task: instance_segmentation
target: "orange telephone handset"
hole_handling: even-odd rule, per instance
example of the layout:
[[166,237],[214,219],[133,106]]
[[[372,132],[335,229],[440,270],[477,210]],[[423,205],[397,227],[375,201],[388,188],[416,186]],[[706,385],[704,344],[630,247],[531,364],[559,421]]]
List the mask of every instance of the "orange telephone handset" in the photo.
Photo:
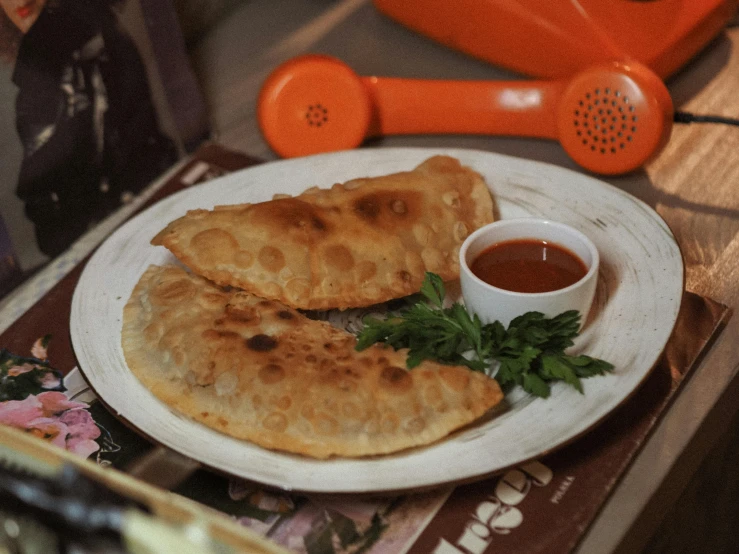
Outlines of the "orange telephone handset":
[[591,67],[570,78],[547,81],[446,81],[357,76],[346,64],[334,58],[320,55],[308,55],[292,59],[278,67],[266,80],[259,95],[257,114],[259,125],[268,144],[280,156],[291,157],[358,147],[366,137],[399,134],[429,134],[450,133],[527,136],[558,140],[573,160],[590,171],[602,174],[619,174],[637,169],[658,153],[667,142],[672,128],[673,104],[663,81],[649,69],[638,63],[611,62]]

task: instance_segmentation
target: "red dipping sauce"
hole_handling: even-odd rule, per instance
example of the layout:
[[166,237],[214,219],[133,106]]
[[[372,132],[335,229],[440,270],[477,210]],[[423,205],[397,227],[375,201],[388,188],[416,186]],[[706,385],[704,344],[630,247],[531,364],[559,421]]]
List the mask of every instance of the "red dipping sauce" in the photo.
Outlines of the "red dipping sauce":
[[489,284],[499,288],[515,292],[530,293],[550,292],[568,287],[583,278],[589,270],[584,262],[576,255],[567,249],[556,244],[538,239],[517,239],[494,244],[482,251],[473,261],[470,266],[471,271],[479,278]]

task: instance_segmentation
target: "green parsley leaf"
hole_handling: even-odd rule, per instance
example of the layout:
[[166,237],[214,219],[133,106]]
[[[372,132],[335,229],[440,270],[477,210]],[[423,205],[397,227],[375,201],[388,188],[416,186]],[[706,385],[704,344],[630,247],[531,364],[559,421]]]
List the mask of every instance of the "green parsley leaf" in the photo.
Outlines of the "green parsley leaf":
[[420,290],[421,294],[428,299],[431,304],[439,308],[443,307],[443,302],[445,295],[445,289],[443,281],[439,275],[430,272],[426,272],[425,277]]
[[473,370],[490,374],[494,363],[499,362],[495,376],[504,391],[519,385],[530,394],[545,398],[549,396],[551,382],[564,381],[583,393],[581,379],[612,371],[614,366],[608,362],[585,355],[567,355],[564,351],[575,343],[573,339],[577,336],[581,315],[572,309],[549,319],[539,312],[528,312],[512,320],[507,329],[498,321],[484,325],[476,314],[472,315],[458,302],[444,308],[445,290],[443,280],[436,274],[427,271],[420,292],[423,299],[384,320],[372,317],[365,318],[364,327],[358,335],[357,350],[362,350],[377,342],[383,342],[397,349],[408,348],[407,366],[410,370],[426,359],[448,364],[464,365]]
[[536,373],[527,372],[523,374],[522,385],[525,391],[536,396],[547,398],[550,394],[550,385]]

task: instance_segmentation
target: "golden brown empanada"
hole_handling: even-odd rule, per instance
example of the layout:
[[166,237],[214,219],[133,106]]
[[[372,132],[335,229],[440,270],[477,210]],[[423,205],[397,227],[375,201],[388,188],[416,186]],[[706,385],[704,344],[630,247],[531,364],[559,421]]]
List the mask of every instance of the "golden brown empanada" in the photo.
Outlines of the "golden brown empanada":
[[357,353],[355,337],[324,322],[312,320],[275,301],[265,300],[239,290],[227,292],[177,266],[152,266],[143,274],[124,310],[122,345],[128,367],[158,398],[176,410],[223,433],[269,448],[323,458],[336,455],[353,457],[388,453],[435,441],[478,418],[503,398],[495,380],[462,367],[425,362],[409,372],[405,367],[406,353],[379,344]]
[[194,210],[172,222],[151,241],[155,245],[163,245],[193,271],[221,285],[229,285],[301,309],[342,309],[367,306],[411,294],[419,290],[426,271],[437,273],[445,282],[459,277],[458,252],[462,242],[470,232],[493,220],[493,203],[490,192],[481,176],[449,156],[434,156],[410,171],[380,177],[357,179],[325,189],[310,189],[299,196],[276,199],[261,203],[217,207],[214,211]]

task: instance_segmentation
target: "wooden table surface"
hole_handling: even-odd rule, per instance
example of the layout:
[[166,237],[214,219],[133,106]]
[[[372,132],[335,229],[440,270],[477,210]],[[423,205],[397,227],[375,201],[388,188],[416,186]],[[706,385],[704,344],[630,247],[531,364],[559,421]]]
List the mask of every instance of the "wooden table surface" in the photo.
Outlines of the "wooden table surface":
[[[343,0],[334,2],[260,1],[246,2],[192,48],[193,61],[209,107],[218,142],[263,159],[276,159],[264,142],[256,126],[255,100],[262,81],[277,64],[303,52],[320,52],[340,57],[360,74],[428,78],[473,79],[497,79],[522,78],[433,43],[378,14],[369,0]],[[737,309],[739,302],[739,127],[714,124],[676,124],[667,148],[643,170],[626,176],[602,179],[650,204],[667,222],[678,239],[686,264],[686,288]],[[739,404],[734,401],[739,361],[739,318],[731,320],[611,498],[578,550],[583,553],[639,551],[654,531],[665,509],[675,502],[711,446],[720,439]],[[677,110],[739,118],[739,28],[730,27],[667,83]],[[409,136],[385,138],[370,146],[432,146],[469,147],[538,160],[577,170],[556,142],[518,138],[450,136]]]

